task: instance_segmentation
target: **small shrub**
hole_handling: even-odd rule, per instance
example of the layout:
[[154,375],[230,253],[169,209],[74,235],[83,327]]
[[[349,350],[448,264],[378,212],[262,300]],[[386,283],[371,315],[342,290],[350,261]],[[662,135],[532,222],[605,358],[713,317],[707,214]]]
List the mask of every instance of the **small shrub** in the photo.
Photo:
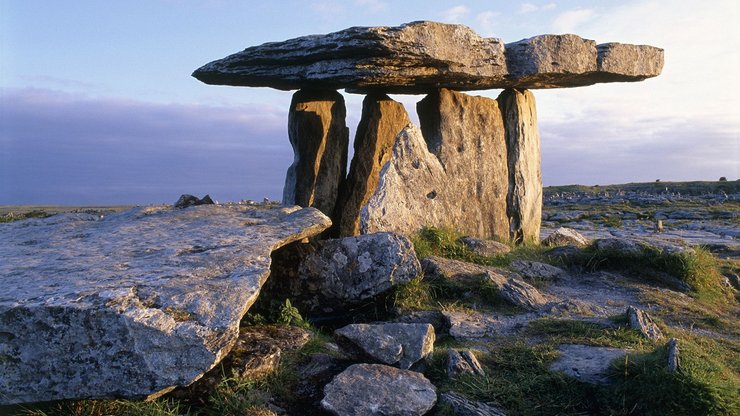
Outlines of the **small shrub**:
[[297,308],[292,305],[289,299],[285,299],[285,301],[280,310],[276,323],[284,325],[291,325],[300,327],[305,328],[310,328],[310,324],[304,319]]

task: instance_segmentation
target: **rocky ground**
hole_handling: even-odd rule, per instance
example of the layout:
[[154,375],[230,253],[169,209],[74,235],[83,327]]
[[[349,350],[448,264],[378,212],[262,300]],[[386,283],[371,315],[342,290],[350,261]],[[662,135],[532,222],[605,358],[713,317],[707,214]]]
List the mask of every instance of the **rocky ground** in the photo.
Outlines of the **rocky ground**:
[[[736,414],[740,411],[740,308],[738,303],[737,198],[733,195],[681,196],[624,192],[545,195],[543,245],[513,247],[492,241],[465,238],[451,230],[427,229],[409,240],[389,233],[318,243],[296,243],[273,254],[272,274],[257,302],[242,321],[237,344],[225,360],[190,387],[176,390],[154,401],[77,401],[12,409],[20,414],[156,414],[351,415],[355,414],[454,415],[643,414],[661,415]],[[663,224],[662,233],[655,230],[656,216]]]

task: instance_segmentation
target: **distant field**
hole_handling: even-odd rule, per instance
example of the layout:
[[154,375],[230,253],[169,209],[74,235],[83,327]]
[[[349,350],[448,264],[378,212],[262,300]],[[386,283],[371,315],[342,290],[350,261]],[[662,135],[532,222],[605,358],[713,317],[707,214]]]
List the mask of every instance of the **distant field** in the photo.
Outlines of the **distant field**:
[[64,212],[80,212],[96,214],[106,214],[125,210],[134,207],[134,205],[102,206],[72,206],[50,205],[0,205],[0,223],[13,221],[21,219],[32,218],[41,218]]
[[666,182],[660,181],[645,183],[631,183],[623,184],[586,186],[582,185],[570,185],[545,187],[544,192],[545,196],[566,192],[571,193],[598,194],[606,192],[613,193],[622,191],[627,192],[641,192],[655,194],[667,192],[674,193],[680,193],[686,195],[693,195],[714,194],[722,192],[729,194],[738,192],[740,180],[733,181],[702,181],[680,182]]

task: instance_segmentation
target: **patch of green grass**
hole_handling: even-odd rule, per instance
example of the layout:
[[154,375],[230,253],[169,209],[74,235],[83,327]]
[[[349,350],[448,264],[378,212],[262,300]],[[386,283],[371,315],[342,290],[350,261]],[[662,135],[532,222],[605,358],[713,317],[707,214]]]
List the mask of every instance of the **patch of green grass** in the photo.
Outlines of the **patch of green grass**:
[[564,320],[544,318],[529,322],[526,334],[533,336],[546,336],[550,344],[560,344],[567,343],[626,348],[642,350],[653,344],[631,328],[622,325],[615,327],[606,326],[597,323],[574,320]]
[[25,407],[14,414],[26,416],[107,416],[111,415],[122,416],[187,416],[192,414],[188,408],[175,401],[159,399],[147,402],[139,401],[117,400],[92,400],[64,401],[51,404],[36,405]]

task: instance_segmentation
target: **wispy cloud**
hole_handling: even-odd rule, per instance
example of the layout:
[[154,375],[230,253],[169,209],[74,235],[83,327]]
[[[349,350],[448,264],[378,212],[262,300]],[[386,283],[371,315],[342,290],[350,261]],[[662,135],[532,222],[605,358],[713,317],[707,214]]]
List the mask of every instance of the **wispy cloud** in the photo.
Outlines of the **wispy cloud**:
[[377,13],[384,12],[388,10],[388,3],[384,1],[380,0],[355,0],[354,2],[356,6],[360,7],[364,10],[371,13]]
[[594,18],[597,14],[591,9],[576,9],[560,13],[556,16],[551,25],[553,29],[556,33],[569,33],[576,32],[579,26],[580,26]]
[[551,10],[556,8],[556,4],[551,2],[546,4],[540,5],[532,4],[534,3],[525,2],[520,6],[519,11],[520,14],[525,14],[534,12]]
[[489,11],[485,11],[476,15],[475,19],[479,27],[479,31],[481,35],[486,36],[496,36],[496,29],[497,25],[496,19],[501,16],[501,12]]
[[444,21],[450,23],[458,23],[470,13],[470,9],[464,5],[459,5],[443,11],[441,15]]

